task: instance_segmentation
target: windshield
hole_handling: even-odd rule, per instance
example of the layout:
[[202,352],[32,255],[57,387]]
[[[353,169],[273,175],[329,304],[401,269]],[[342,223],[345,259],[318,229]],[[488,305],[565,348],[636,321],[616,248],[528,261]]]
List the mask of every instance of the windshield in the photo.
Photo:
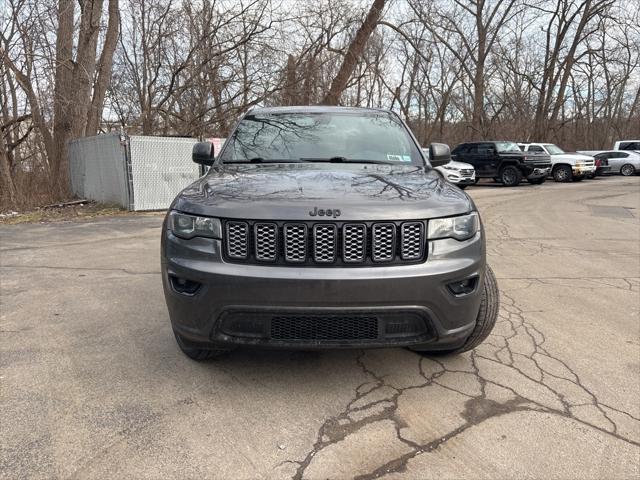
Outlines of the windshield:
[[512,152],[521,152],[521,150],[516,143],[512,142],[496,142],[496,147],[497,151],[501,153]]
[[565,153],[563,150],[554,144],[546,144],[545,147],[547,151],[550,155],[557,155]]
[[257,161],[262,162],[302,162],[309,161],[372,162],[379,163],[424,165],[423,160],[415,144],[402,124],[390,115],[385,113],[332,113],[292,113],[247,115],[239,124],[220,156],[222,163]]

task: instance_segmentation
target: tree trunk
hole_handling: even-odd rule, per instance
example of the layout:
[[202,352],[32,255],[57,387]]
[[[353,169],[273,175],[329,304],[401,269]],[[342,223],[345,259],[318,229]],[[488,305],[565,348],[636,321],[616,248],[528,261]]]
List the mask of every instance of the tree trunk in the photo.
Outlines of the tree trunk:
[[3,139],[0,138],[0,186],[2,187],[2,191],[7,197],[10,205],[15,205],[16,196],[16,192],[8,156],[8,152]]
[[322,103],[326,105],[338,105],[342,94],[346,88],[349,80],[364,51],[367,42],[375,28],[385,5],[385,0],[374,0],[374,1],[363,23],[356,33],[354,38],[348,49],[341,66],[336,76],[332,81],[331,86]]
[[[51,172],[52,190],[62,197],[66,197],[69,191],[66,172],[61,172],[61,164],[66,163],[67,151],[67,142],[71,135],[72,128],[70,111],[72,107],[73,99],[69,96],[72,92],[73,56],[74,0],[58,0],[58,25],[56,37],[56,66],[54,96],[54,120],[52,140],[53,145],[47,149],[47,154]],[[37,102],[35,95],[33,99]],[[60,178],[61,174],[65,177]]]
[[120,18],[119,13],[119,0],[109,0],[109,4],[108,8],[109,18],[105,40],[98,66],[97,80],[94,89],[93,97],[87,120],[86,135],[94,135],[98,133],[102,115],[106,91],[111,79],[111,76],[114,52],[117,44],[119,29]]

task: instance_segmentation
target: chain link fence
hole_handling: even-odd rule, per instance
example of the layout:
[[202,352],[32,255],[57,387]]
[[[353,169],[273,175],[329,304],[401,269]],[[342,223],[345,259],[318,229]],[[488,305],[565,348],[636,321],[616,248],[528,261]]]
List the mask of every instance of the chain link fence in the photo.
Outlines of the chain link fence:
[[72,189],[77,196],[105,203],[115,203],[130,210],[166,210],[177,194],[201,175],[200,167],[191,160],[192,147],[198,140],[190,138],[140,136],[128,136],[116,134],[108,134],[78,139],[70,143],[69,155],[70,173]]

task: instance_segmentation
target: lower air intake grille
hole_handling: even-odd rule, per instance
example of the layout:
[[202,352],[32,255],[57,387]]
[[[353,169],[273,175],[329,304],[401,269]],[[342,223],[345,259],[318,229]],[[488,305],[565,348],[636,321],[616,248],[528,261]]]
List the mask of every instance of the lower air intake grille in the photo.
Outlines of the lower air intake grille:
[[374,340],[378,338],[378,319],[374,316],[344,316],[322,315],[288,315],[286,316],[274,316],[271,320],[271,338],[281,340]]

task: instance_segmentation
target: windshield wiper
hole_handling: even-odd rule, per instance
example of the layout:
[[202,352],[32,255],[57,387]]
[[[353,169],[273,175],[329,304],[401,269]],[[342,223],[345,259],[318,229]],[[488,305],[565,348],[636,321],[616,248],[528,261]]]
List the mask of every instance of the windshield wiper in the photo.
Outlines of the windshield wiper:
[[254,157],[249,159],[243,160],[235,160],[223,161],[223,164],[237,164],[258,163],[299,163],[299,160],[289,159],[265,159],[262,157]]
[[349,163],[372,164],[393,164],[393,162],[383,161],[379,160],[349,159],[345,157],[341,156],[336,156],[328,158],[300,158],[301,161],[308,162],[336,163]]

